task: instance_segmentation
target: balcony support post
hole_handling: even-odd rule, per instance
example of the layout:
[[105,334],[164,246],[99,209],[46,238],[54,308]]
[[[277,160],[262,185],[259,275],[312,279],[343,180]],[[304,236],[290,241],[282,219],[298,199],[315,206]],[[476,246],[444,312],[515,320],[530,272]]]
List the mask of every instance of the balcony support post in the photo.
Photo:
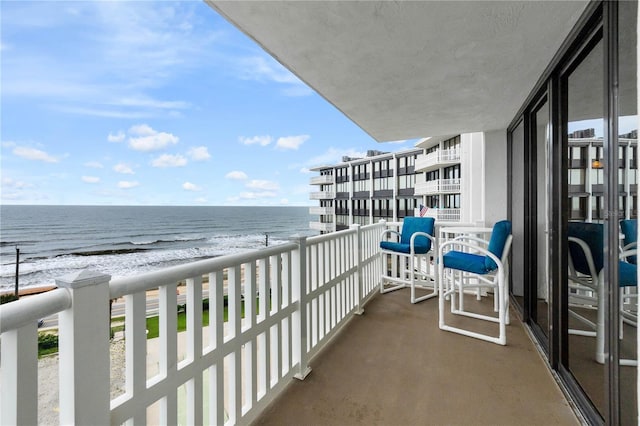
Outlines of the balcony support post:
[[3,388],[1,401],[0,424],[37,424],[38,394],[37,367],[37,356],[38,352],[37,345],[37,326],[34,322],[16,329],[3,333],[1,351],[2,367],[0,371]]
[[357,306],[355,312],[356,315],[361,315],[365,312],[361,304],[363,300],[363,290],[362,267],[362,233],[359,224],[353,224],[349,227],[355,231],[354,238],[353,256],[355,257],[356,265],[356,290]]
[[110,424],[110,329],[109,306],[109,284],[111,276],[84,269],[81,273],[68,275],[55,281],[58,287],[69,289],[72,301],[72,307],[59,313],[59,350],[60,424]]
[[292,339],[294,360],[298,360],[298,372],[293,376],[297,379],[304,380],[311,371],[311,369],[308,365],[308,353],[307,348],[308,344],[307,325],[307,258],[306,237],[302,237],[298,236],[293,239],[298,245],[298,250],[293,252],[292,261],[292,276],[295,281],[292,286],[292,301],[297,301],[298,305],[298,309],[292,315],[293,321],[293,325],[292,329],[293,333]]

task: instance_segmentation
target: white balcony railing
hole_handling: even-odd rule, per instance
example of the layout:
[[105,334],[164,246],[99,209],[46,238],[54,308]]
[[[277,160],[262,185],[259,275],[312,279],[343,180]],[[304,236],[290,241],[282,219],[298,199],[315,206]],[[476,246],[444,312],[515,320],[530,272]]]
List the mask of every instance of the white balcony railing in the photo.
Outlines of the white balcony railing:
[[460,179],[441,179],[437,180],[423,182],[416,182],[414,191],[416,195],[430,195],[452,193],[457,193],[461,191],[461,184]]
[[419,155],[415,161],[415,171],[417,172],[426,171],[431,169],[435,169],[442,165],[460,162],[460,150],[456,149],[443,149],[424,155]]
[[309,227],[310,229],[319,231],[324,232],[331,232],[335,231],[335,223],[326,223],[322,222],[312,221],[313,222],[309,222]]
[[316,206],[314,207],[310,207],[309,212],[312,215],[329,215],[334,213],[334,211],[333,207],[322,207]]
[[425,216],[435,218],[439,222],[461,222],[461,209],[449,208],[444,209],[436,208],[429,208]]
[[[247,424],[256,418],[293,377],[302,379],[309,373],[308,362],[346,322],[352,314],[362,313],[364,304],[377,288],[381,268],[378,244],[385,223],[362,226],[354,225],[348,230],[307,238],[296,238],[293,242],[256,251],[204,260],[127,278],[111,279],[109,275],[87,271],[57,281],[59,289],[3,305],[0,309],[2,406],[0,424],[38,424],[37,319],[59,312],[59,423],[64,424],[144,424],[156,421],[162,424],[178,424],[178,412],[186,412],[185,424]],[[110,398],[109,299],[125,298],[126,391],[114,399]],[[148,351],[145,324],[147,291],[157,288],[159,301],[158,374],[148,371],[147,359]],[[185,359],[178,359],[177,304],[176,287],[183,280],[187,288],[187,322]],[[209,325],[202,327],[203,296],[209,297]],[[148,409],[157,406],[158,420],[149,418]],[[228,321],[223,320],[226,303],[228,307]]]
[[314,192],[310,192],[310,199],[313,200],[317,200],[334,199],[335,197],[335,192],[331,191],[318,191]]
[[310,179],[310,183],[311,185],[332,184],[334,183],[332,175],[321,175],[319,176],[315,176]]

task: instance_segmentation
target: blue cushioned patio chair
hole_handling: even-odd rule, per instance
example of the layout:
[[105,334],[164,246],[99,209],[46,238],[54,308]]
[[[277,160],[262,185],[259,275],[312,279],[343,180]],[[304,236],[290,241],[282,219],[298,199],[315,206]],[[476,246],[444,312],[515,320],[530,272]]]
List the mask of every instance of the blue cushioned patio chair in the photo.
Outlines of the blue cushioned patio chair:
[[[506,345],[506,327],[509,323],[509,299],[507,282],[508,272],[508,259],[512,238],[510,221],[504,220],[496,223],[492,230],[490,241],[467,235],[463,235],[441,244],[438,261],[440,294],[439,301],[439,325],[440,329],[502,345]],[[499,323],[498,337],[449,325],[446,323],[445,306],[446,298],[450,302],[452,314]],[[480,299],[479,289],[492,289],[494,299],[494,311],[498,313],[497,317],[464,310],[464,294],[474,290]]]
[[[637,249],[637,237],[638,233],[637,224],[637,219],[629,219],[620,221],[620,229],[624,237],[622,250],[623,252],[632,250]],[[637,256],[631,255],[625,260],[628,262],[633,264],[637,264]]]
[[[407,287],[411,288],[411,303],[416,303],[428,299],[437,295],[438,290],[433,262],[437,253],[437,241],[434,236],[435,219],[426,217],[404,217],[401,232],[386,230],[381,234],[380,249],[382,264],[382,273],[380,283],[380,292],[384,293]],[[427,290],[427,294],[416,296],[416,288]],[[389,241],[390,238],[398,241]]]
[[[591,330],[569,329],[569,334],[596,337],[596,361],[604,364],[604,337],[605,317],[603,309],[599,309],[600,295],[604,294],[606,284],[604,278],[604,229],[603,224],[578,222],[569,222],[568,227],[569,252],[568,267],[569,303],[569,314],[587,326]],[[621,260],[638,254],[636,249],[623,251],[620,255],[619,268],[619,285],[622,289],[632,287],[637,287],[637,265]],[[621,290],[621,305],[620,320],[633,325],[637,325],[637,297],[634,312],[623,309],[627,295]],[[597,309],[596,324],[581,313],[576,311],[581,308],[584,310]],[[637,365],[637,361],[621,359],[620,365]]]

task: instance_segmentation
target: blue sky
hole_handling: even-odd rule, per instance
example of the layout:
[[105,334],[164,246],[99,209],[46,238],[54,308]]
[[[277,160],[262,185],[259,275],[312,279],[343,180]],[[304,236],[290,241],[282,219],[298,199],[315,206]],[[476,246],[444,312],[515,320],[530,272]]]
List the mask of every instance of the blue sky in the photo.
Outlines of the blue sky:
[[379,144],[259,48],[256,44],[202,2],[132,2],[57,2],[1,1],[0,5],[1,117],[1,203],[8,204],[172,205],[314,205],[308,198],[310,167],[339,162],[343,155],[360,156],[369,149],[395,151],[413,147],[414,141]]

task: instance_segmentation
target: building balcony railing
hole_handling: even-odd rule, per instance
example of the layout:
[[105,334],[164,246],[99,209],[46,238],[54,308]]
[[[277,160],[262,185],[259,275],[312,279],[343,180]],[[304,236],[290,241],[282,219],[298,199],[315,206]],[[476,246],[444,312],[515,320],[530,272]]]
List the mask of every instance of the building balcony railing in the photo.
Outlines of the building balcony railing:
[[[377,223],[320,236],[295,238],[291,242],[250,252],[213,258],[126,278],[112,279],[109,275],[87,271],[57,280],[58,289],[3,305],[0,309],[2,407],[0,424],[38,424],[38,319],[59,313],[59,424],[144,424],[153,423],[178,424],[178,412],[185,412],[186,424],[249,424],[285,388],[292,378],[303,379],[309,373],[308,360],[320,351],[377,290],[381,267],[378,240],[386,224]],[[111,376],[109,300],[121,298],[125,299],[125,392],[113,399],[110,395]],[[148,346],[146,333],[147,295],[148,290],[156,290],[159,304],[158,374],[148,371]],[[177,320],[177,285],[186,281],[187,319],[186,344],[178,345]],[[209,322],[206,328],[202,325],[203,297],[208,297]],[[178,348],[187,352],[184,360],[177,359]]]
[[419,155],[415,161],[415,172],[421,172],[436,169],[443,165],[454,164],[460,162],[460,150],[456,149],[443,149],[424,155]]
[[335,231],[335,223],[329,223],[314,221],[310,222],[309,223],[309,227],[310,229],[319,231],[324,232],[331,232]]
[[334,208],[332,207],[325,207],[313,206],[315,207],[310,207],[309,212],[312,215],[329,215],[334,213]]
[[310,195],[310,199],[313,200],[317,200],[334,199],[335,197],[335,192],[333,191],[319,191],[315,192],[311,192]]
[[461,190],[461,184],[460,179],[441,179],[425,182],[419,182],[415,184],[415,195],[430,195],[452,193],[459,193]]
[[332,184],[334,183],[333,176],[329,175],[321,175],[319,176],[315,176],[310,179],[310,184],[313,185]]
[[435,218],[437,222],[461,222],[461,209],[455,208],[429,208],[424,216]]

